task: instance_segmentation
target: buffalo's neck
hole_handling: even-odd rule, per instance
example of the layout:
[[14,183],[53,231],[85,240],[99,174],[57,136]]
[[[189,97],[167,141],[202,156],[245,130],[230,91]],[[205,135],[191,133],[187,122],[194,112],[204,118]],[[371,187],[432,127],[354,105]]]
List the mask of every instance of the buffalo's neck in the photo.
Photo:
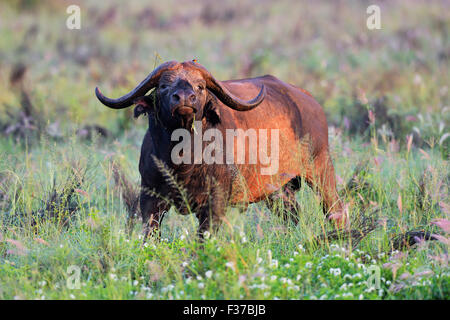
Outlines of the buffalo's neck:
[[[173,147],[181,141],[171,141],[171,136],[174,131],[167,128],[158,121],[150,120],[149,125],[149,130],[152,136],[152,140],[155,141],[155,151],[162,161],[164,161],[166,166],[172,170],[174,176],[176,176],[177,183],[185,189],[192,196],[192,200],[197,204],[201,204],[205,202],[208,195],[211,191],[211,188],[217,179],[221,180],[225,177],[220,178],[216,175],[222,176],[226,175],[226,165],[222,165],[201,163],[194,163],[193,159],[194,153],[194,148],[193,144],[196,134],[194,130],[188,130],[191,141],[191,149],[192,161],[189,163],[174,164],[171,157]],[[204,122],[202,127],[203,132],[211,126]],[[202,142],[202,152],[207,142]]]
[[171,131],[166,128],[157,118],[149,116],[149,125],[148,129],[147,134],[151,136],[151,140],[153,145],[153,155],[157,157],[158,159],[167,163],[171,160],[167,157],[170,156],[171,136]]

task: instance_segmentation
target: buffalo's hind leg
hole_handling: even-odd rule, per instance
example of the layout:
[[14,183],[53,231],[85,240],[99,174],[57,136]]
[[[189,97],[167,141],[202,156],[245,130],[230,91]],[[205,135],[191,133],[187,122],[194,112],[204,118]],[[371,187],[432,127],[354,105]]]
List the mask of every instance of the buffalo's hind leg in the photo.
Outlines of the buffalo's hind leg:
[[319,192],[322,197],[323,206],[323,210],[327,217],[329,219],[335,222],[338,227],[344,227],[348,225],[348,218],[338,194],[336,186],[336,182],[335,173],[332,161],[328,151],[324,151],[317,156],[314,160],[312,170],[306,178],[309,185],[315,190]]
[[[299,205],[295,197],[295,192],[299,190],[301,186],[301,177],[295,177],[288,182],[282,189],[272,194],[266,198],[266,204],[269,209],[274,210],[286,221],[290,220],[292,222],[297,225],[299,221]],[[275,208],[275,202],[281,198],[282,208]]]
[[155,196],[151,195],[147,189],[143,187],[141,191],[140,198],[140,205],[142,217],[144,236],[144,243],[148,237],[153,233],[159,240],[161,233],[160,226],[165,214],[169,208],[169,206],[164,200],[159,199]]

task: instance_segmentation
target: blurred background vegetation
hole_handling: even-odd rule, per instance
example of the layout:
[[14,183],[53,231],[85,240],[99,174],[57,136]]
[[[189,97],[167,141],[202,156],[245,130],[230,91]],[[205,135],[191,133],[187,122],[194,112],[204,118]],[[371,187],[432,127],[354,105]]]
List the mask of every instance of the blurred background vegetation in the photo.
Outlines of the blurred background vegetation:
[[[219,79],[241,78],[270,74],[309,90],[325,108],[330,125],[350,134],[368,137],[368,109],[372,109],[377,120],[378,134],[400,146],[406,144],[406,135],[413,134],[413,147],[439,146],[444,158],[448,158],[450,112],[449,103],[450,16],[449,1],[376,1],[381,9],[381,30],[369,30],[366,25],[368,1],[222,1],[218,4],[211,1],[110,1],[52,1],[15,0],[0,3],[0,127],[2,135],[28,138],[39,131],[57,138],[78,130],[80,134],[89,135],[91,130],[116,137],[137,126],[145,126],[145,119],[135,123],[130,112],[111,112],[96,100],[93,91],[97,85],[112,98],[127,92],[138,83],[162,61],[197,59]],[[66,9],[71,3],[81,7],[81,30],[69,30],[66,26]]]

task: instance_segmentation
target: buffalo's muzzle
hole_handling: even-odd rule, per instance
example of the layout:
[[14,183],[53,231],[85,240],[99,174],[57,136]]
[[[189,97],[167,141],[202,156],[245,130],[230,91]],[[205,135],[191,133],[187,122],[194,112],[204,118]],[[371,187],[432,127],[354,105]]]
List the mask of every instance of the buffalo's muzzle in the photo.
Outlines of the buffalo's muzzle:
[[186,116],[189,115],[193,113],[196,113],[197,110],[193,107],[187,106],[177,106],[172,109],[172,115],[176,115],[175,114],[182,116]]

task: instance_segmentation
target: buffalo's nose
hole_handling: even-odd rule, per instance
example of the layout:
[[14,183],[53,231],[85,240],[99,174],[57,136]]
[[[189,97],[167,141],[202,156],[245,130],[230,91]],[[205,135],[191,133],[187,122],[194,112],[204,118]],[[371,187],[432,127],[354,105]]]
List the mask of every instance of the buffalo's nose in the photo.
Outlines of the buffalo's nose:
[[173,102],[177,103],[180,102],[181,98],[179,94],[177,93],[173,93],[175,94],[172,94],[171,98]]
[[177,91],[171,95],[171,102],[174,104],[182,105],[191,106],[195,103],[197,98],[195,94],[191,91],[179,90]]

